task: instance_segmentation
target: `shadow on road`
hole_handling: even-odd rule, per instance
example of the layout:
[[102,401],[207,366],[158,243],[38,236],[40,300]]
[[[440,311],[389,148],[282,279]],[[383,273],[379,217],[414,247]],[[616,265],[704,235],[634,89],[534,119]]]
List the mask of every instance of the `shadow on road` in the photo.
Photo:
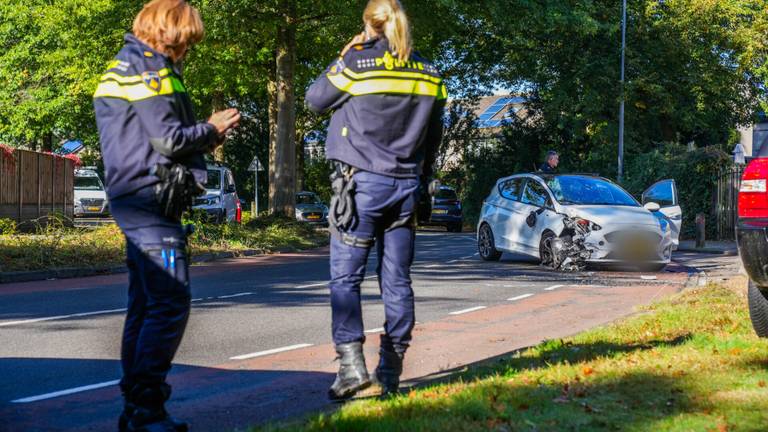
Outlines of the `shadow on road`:
[[[336,374],[312,371],[226,369],[183,365],[174,365],[169,381],[173,387],[173,394],[167,408],[175,415],[191,422],[196,430],[232,430],[250,425],[297,416],[309,411],[322,409],[327,406],[326,393]],[[89,370],[89,376],[102,376],[106,382],[120,378],[120,366],[117,360],[68,359],[2,358],[0,362],[0,389],[2,396],[0,403],[0,432],[23,431],[69,431],[74,430],[111,431],[115,429],[116,420],[122,408],[122,400],[117,384],[101,388],[28,403],[10,403],[15,400],[68,389],[97,384],[97,382],[83,382],[82,370]],[[49,381],[53,384],[34,389],[9,386],[5,379],[15,374],[43,374],[37,380]]]

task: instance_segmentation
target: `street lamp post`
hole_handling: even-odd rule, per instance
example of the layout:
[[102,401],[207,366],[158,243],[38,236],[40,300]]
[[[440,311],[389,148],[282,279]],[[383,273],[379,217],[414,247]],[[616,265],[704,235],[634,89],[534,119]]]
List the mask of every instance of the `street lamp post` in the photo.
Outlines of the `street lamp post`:
[[626,31],[627,1],[623,0],[622,19],[622,34],[621,57],[621,76],[620,80],[621,86],[619,118],[619,131],[618,154],[618,182],[621,183],[623,178],[624,164],[624,125],[625,103],[624,82],[625,84],[625,60],[626,38]]

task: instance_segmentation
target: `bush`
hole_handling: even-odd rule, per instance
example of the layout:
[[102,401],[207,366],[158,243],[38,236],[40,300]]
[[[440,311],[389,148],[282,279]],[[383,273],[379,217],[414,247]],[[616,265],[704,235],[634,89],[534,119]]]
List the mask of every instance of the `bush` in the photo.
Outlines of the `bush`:
[[[731,157],[717,147],[708,147],[688,152],[685,146],[670,144],[661,149],[627,158],[627,176],[623,186],[631,193],[639,197],[645,189],[658,180],[667,179],[675,179],[683,212],[683,237],[690,238],[695,236],[695,215],[703,212],[713,221],[713,201],[718,177],[721,170],[732,164]],[[717,225],[710,222],[707,226],[707,237],[715,238]]]
[[11,235],[16,234],[17,230],[17,225],[15,221],[11,219],[0,219],[0,235]]

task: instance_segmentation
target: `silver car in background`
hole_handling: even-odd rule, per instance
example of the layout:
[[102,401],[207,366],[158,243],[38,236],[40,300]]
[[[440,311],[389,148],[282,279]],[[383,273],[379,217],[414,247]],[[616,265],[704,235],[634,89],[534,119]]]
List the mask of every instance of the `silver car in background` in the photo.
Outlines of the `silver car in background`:
[[236,187],[234,177],[230,169],[221,164],[216,163],[207,165],[207,180],[204,186],[206,191],[204,195],[196,198],[194,204],[193,209],[204,211],[210,220],[216,223],[235,222],[240,223],[242,216],[242,207],[237,195]]
[[109,215],[109,206],[105,188],[95,168],[85,168],[75,170],[74,177],[74,217],[97,217]]
[[297,221],[321,225],[328,225],[328,208],[320,199],[316,194],[312,192],[303,191],[296,194],[295,216]]

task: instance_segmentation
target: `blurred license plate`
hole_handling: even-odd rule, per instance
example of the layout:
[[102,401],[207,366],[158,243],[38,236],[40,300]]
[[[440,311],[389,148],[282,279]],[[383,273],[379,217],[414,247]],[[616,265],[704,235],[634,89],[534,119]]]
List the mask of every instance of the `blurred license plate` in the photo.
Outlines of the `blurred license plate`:
[[97,212],[101,211],[101,208],[99,207],[87,207],[87,211],[93,212]]
[[639,258],[644,257],[650,255],[654,252],[654,248],[646,241],[634,241],[629,244],[628,252],[631,256]]
[[320,216],[318,215],[312,215],[308,216],[308,219],[312,220],[316,220],[320,219]]
[[447,214],[448,211],[444,209],[434,209],[432,212],[432,214],[439,214],[437,215]]

